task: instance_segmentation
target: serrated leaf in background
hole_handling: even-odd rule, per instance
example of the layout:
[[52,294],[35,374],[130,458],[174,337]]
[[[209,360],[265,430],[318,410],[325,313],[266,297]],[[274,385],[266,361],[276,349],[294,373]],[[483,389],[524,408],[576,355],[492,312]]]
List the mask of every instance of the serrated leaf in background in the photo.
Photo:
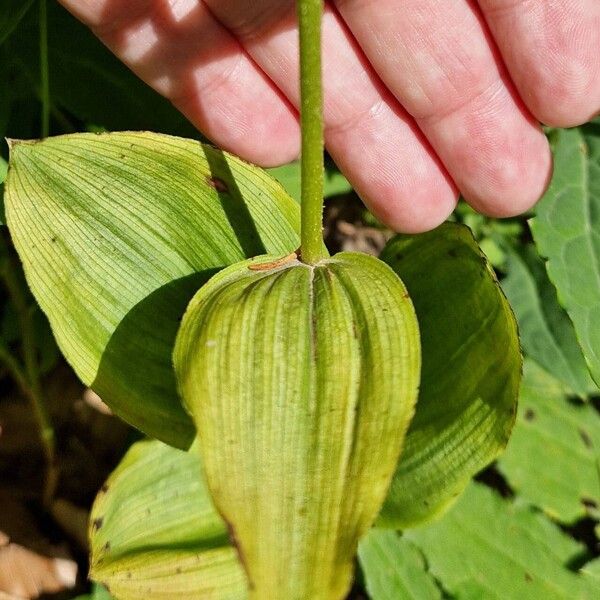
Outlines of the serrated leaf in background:
[[585,357],[594,380],[600,384],[600,123],[591,123],[580,128],[554,131],[554,175],[549,189],[537,206],[530,226],[539,252],[547,261],[547,268],[550,279],[557,289],[559,299],[572,320]]
[[559,383],[534,363],[526,360],[524,378],[521,390],[517,423],[506,452],[499,460],[499,467],[512,489],[530,503],[541,508],[555,519],[568,524],[586,516],[600,517],[600,416],[593,406],[568,401]]
[[205,484],[198,450],[194,448],[188,453],[171,448],[157,441],[137,442],[128,452],[101,490],[93,506],[90,518],[91,574],[94,580],[104,583],[119,600],[176,600],[191,598],[214,598],[218,600],[245,600],[247,596],[246,578],[235,549],[230,543],[227,528],[213,506]]
[[489,464],[504,449],[514,422],[521,371],[521,359],[515,319],[491,268],[467,227],[454,223],[447,223],[432,232],[413,236],[399,236],[388,243],[382,255],[406,284],[418,314],[423,350],[423,367],[419,400],[389,494],[377,526],[399,528],[410,527],[440,515],[466,487],[472,476]]
[[83,382],[92,387],[119,416],[148,434],[180,447],[188,446],[194,434],[193,423],[180,405],[170,357],[180,319],[190,298],[215,270],[265,251],[284,256],[298,247],[298,207],[277,182],[260,169],[197,141],[149,133],[115,133],[111,134],[77,134],[47,139],[37,143],[20,143],[13,147],[5,197],[9,229],[34,295],[48,317],[60,348]]
[[441,598],[441,592],[431,575],[427,572],[424,559],[419,549],[406,539],[394,531],[388,531],[372,529],[359,544],[359,561],[366,583],[366,587],[370,600],[437,600]]
[[519,330],[522,347],[527,355],[560,380],[574,393],[584,398],[599,390],[591,378],[571,322],[567,314],[558,302],[555,288],[548,279],[543,261],[538,257],[533,246],[524,246],[519,252],[507,249],[505,266],[506,276],[501,283],[519,323]]
[[598,585],[591,577],[569,570],[566,565],[584,555],[585,548],[564,533],[544,515],[536,512],[524,503],[518,503],[503,499],[494,491],[480,484],[471,483],[462,497],[443,519],[426,527],[406,531],[404,535],[423,552],[430,572],[449,594],[457,600],[484,598],[488,600],[592,600],[598,599]]

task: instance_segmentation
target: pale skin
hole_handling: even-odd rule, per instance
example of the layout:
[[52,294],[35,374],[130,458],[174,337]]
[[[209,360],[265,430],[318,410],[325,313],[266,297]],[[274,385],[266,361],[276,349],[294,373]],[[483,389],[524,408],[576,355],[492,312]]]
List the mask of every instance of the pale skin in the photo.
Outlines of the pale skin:
[[[326,3],[323,30],[325,140],[328,151],[375,215],[395,230],[409,232],[428,231],[444,221],[453,210],[460,192],[476,210],[494,217],[518,216],[532,207],[544,192],[552,172],[551,152],[539,123],[567,128],[588,121],[600,112],[600,0],[334,0]],[[141,78],[174,103],[198,129],[219,146],[265,167],[282,164],[299,157],[299,128],[298,49],[295,0],[60,0]]]

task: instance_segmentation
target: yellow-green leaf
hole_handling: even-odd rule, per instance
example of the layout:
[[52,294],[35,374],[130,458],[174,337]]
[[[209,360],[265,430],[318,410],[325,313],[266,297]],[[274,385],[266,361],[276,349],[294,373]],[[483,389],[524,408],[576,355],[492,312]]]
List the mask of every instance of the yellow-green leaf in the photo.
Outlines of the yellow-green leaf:
[[91,559],[91,577],[105,585],[118,600],[176,600],[192,598],[218,600],[245,600],[247,596],[247,581],[235,549],[230,543],[226,526],[214,508],[204,481],[199,453],[195,447],[188,453],[171,448],[155,440],[136,443],[129,451],[103,487],[93,506],[90,521]]
[[401,277],[411,294],[420,325],[423,357],[422,381],[415,415],[406,438],[405,447],[378,525],[400,528],[410,527],[437,516],[451,504],[465,488],[472,476],[495,459],[507,443],[515,418],[522,362],[515,319],[489,264],[466,226],[447,223],[434,231],[420,235],[395,237],[384,250],[382,257]]
[[419,377],[420,347],[414,310],[402,283],[387,265],[367,255],[341,253],[312,267],[290,258],[277,262],[270,257],[233,266],[217,275],[197,293],[187,309],[176,343],[174,360],[181,393],[196,422],[207,480],[214,502],[234,533],[249,578],[252,598],[273,600],[342,599],[349,589],[358,539],[368,531],[384,500],[414,407]]
[[277,182],[261,170],[216,149],[195,141],[150,133],[72,134],[35,143],[13,143],[5,196],[8,225],[34,295],[48,317],[61,350],[82,380],[94,388],[117,414],[146,433],[179,447],[187,447],[193,438],[194,426],[178,400],[171,360],[172,349],[179,322],[189,300],[201,284],[218,269],[259,253],[289,253],[297,247],[298,207]]

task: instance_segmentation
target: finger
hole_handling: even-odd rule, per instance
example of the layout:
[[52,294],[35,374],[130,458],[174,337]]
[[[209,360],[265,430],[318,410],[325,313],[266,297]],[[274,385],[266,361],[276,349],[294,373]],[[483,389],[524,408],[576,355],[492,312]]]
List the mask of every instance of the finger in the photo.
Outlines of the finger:
[[514,81],[528,107],[537,118],[546,124],[563,127],[574,126],[590,120],[600,109],[600,2],[596,0],[520,0],[478,0]]
[[416,120],[467,200],[478,210],[493,216],[511,216],[528,210],[542,195],[550,175],[551,159],[548,144],[538,125],[517,98],[495,52],[482,18],[474,2],[459,0],[444,3],[443,11],[438,0],[380,0],[376,3],[359,0],[336,0],[341,13],[384,82]]
[[299,153],[299,129],[297,113],[246,53],[237,41],[212,15],[205,5],[194,0],[171,2],[162,0],[61,0],[65,6],[89,26],[132,70],[157,91],[168,98],[207,136],[220,146],[256,163],[271,166],[293,160]]
[[[327,7],[323,21],[323,61],[325,136],[328,150],[370,209],[382,220],[394,229],[410,232],[429,230],[445,220],[456,204],[457,192],[453,183],[413,121],[383,86],[366,61],[336,12]],[[251,56],[285,94],[296,107],[299,103],[298,76],[298,35],[294,1],[258,0],[251,4],[235,0],[208,0],[211,10],[239,39]]]

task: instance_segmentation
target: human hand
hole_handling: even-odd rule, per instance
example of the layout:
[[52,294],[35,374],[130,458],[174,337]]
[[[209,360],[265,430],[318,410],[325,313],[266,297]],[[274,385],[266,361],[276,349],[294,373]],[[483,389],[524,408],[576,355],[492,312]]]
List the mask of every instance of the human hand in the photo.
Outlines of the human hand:
[[[326,6],[323,27],[326,148],[374,214],[394,229],[411,233],[431,229],[446,219],[456,204],[459,189],[473,208],[492,216],[512,216],[528,210],[542,195],[551,174],[551,154],[538,122],[565,127],[588,121],[600,108],[600,0],[335,0]],[[264,167],[292,161],[299,153],[298,101],[298,43],[294,0],[59,0],[88,26],[138,75],[177,106],[203,133],[218,145]]]

